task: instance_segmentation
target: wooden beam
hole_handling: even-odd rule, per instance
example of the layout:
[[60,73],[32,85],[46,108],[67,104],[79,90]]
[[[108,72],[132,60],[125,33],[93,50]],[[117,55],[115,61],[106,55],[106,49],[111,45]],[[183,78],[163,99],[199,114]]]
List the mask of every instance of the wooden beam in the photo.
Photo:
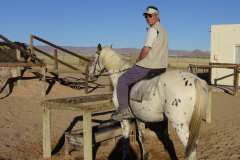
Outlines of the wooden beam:
[[16,62],[9,63],[1,62],[0,65],[0,67],[36,67],[34,66],[39,67],[45,66],[46,65],[41,63],[37,63],[27,62],[29,63],[22,62],[18,62],[14,63]]

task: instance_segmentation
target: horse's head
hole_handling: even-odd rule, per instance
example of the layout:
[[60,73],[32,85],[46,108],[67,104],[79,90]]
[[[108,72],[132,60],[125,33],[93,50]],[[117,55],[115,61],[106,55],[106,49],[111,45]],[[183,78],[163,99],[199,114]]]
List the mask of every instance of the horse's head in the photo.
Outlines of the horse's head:
[[90,80],[93,80],[99,77],[104,71],[106,69],[104,64],[103,63],[103,56],[102,52],[103,48],[102,48],[101,44],[98,44],[96,54],[94,55],[94,59],[91,64],[89,68],[89,76]]

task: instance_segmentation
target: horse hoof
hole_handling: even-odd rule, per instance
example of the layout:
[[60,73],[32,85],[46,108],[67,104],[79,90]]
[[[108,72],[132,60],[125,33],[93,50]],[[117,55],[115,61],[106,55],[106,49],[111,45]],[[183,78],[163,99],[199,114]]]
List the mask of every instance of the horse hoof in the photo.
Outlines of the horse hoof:
[[146,153],[145,155],[144,153],[143,160],[148,160],[150,155],[148,154],[150,153]]

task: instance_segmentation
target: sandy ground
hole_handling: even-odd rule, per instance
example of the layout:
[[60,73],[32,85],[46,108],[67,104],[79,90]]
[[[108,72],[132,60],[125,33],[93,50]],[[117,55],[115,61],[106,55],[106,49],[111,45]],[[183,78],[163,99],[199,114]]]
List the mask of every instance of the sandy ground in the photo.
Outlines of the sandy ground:
[[[41,95],[41,83],[37,80],[27,80],[29,81],[24,81],[18,86],[14,88],[13,92],[9,97],[0,100],[0,160],[30,160],[41,159],[42,153],[42,109],[40,103],[43,99]],[[213,108],[212,113],[212,123],[210,124],[203,123],[201,131],[197,154],[200,160],[240,160],[240,96],[231,96],[221,92],[213,92],[212,103]],[[53,147],[55,146],[66,128],[68,127],[73,118],[79,115],[77,112],[69,111],[54,111],[52,120],[53,124],[52,133]],[[164,149],[162,143],[158,141],[156,136],[149,136],[153,134],[147,130],[148,136],[146,140],[151,154],[152,159],[160,160],[169,159],[168,155]],[[120,159],[115,156],[121,152],[115,148],[120,143],[113,141],[104,142],[98,149],[97,154],[97,159]],[[84,94],[83,91],[76,90],[56,84],[50,93],[46,98],[64,97],[79,96]],[[170,136],[174,144],[178,158],[183,160],[183,148],[174,130],[170,126],[169,128]],[[139,150],[137,145],[132,144],[132,159],[137,159],[139,156]],[[80,147],[80,151],[76,151],[72,152],[72,159],[78,160],[82,158],[82,152]],[[61,149],[60,152],[53,156],[53,159],[59,160],[64,158],[64,149]],[[105,89],[100,89],[96,91],[99,94],[111,92],[109,88]]]

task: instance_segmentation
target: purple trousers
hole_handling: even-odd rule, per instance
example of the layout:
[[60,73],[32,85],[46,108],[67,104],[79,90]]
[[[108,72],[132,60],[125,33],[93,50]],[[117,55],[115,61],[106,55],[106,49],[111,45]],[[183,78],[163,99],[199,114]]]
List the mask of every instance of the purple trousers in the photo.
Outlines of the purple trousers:
[[119,104],[119,110],[129,107],[129,91],[130,87],[139,81],[143,79],[146,79],[151,78],[162,73],[166,71],[166,69],[164,68],[158,69],[154,69],[146,68],[135,65],[134,66],[121,75],[118,80],[117,89],[117,96]]

